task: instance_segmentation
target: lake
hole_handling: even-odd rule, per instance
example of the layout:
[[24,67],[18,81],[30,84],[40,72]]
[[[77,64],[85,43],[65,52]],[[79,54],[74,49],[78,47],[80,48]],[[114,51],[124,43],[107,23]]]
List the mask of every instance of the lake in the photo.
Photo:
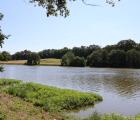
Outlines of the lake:
[[140,113],[140,69],[123,69],[101,68],[87,68],[89,67],[82,68],[70,67],[48,66],[35,66],[13,65],[4,65],[5,69],[4,73],[0,73],[0,78],[11,78],[25,81],[30,82],[34,82],[57,87],[64,88],[72,89],[82,91],[90,92],[94,92],[99,94],[104,97],[103,98],[103,102],[101,102],[95,105],[95,107],[91,107],[82,109],[79,111],[74,111],[69,114],[71,114],[80,117],[84,117],[88,116],[94,112],[95,111],[96,111],[102,114],[105,113],[113,113],[113,112],[122,114],[127,115],[135,115],[139,113]]

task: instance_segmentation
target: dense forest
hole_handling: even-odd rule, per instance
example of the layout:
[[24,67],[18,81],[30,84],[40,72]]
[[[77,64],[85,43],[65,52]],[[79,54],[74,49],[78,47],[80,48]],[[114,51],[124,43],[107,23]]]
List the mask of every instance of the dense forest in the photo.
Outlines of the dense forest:
[[[122,40],[116,44],[114,45],[108,45],[102,48],[100,46],[96,45],[85,46],[77,47],[73,47],[72,49],[65,47],[61,49],[46,49],[41,51],[37,53],[32,52],[28,50],[21,51],[16,53],[12,55],[9,52],[5,51],[1,52],[0,55],[0,59],[1,61],[16,60],[30,60],[29,63],[31,63],[32,57],[33,55],[33,59],[35,59],[39,61],[39,59],[54,58],[62,59],[61,61],[61,65],[64,66],[73,66],[82,67],[86,66],[95,67],[123,67],[136,68],[140,68],[140,43],[137,43],[133,40],[129,39],[127,40]],[[37,62],[38,64],[40,63],[38,62]],[[36,63],[35,61],[34,64]]]

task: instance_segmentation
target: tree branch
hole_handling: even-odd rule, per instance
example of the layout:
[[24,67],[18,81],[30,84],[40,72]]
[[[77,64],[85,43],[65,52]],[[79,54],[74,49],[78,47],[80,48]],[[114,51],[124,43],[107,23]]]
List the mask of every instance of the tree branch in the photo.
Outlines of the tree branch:
[[100,6],[96,4],[94,4],[86,3],[85,0],[82,0],[83,4],[91,6]]

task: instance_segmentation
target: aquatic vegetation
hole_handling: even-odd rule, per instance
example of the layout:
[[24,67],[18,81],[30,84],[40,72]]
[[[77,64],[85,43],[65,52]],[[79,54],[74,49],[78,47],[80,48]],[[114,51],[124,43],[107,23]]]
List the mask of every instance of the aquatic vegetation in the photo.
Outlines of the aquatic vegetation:
[[43,107],[46,111],[60,112],[60,111],[76,109],[82,107],[90,105],[94,105],[96,101],[102,101],[102,97],[96,94],[92,93],[86,93],[73,90],[64,89],[60,89],[55,87],[52,87],[34,83],[25,83],[21,81],[12,80],[6,79],[0,79],[0,87],[1,89],[9,94],[20,97],[26,101],[32,102],[35,106],[39,106]]
[[109,114],[100,115],[99,113],[95,112],[89,117],[81,120],[140,120],[140,116],[131,117],[133,116],[130,117],[126,116],[128,117],[121,115],[115,113]]

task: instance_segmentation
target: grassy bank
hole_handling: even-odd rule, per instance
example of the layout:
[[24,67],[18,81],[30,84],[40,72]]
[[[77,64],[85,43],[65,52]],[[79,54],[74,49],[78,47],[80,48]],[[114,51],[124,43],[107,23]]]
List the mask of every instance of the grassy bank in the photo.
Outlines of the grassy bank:
[[115,114],[111,114],[101,115],[97,113],[95,113],[91,116],[89,118],[81,119],[71,117],[67,118],[62,117],[62,115],[58,112],[62,111],[74,109],[81,107],[87,106],[88,105],[92,105],[97,101],[101,101],[102,99],[100,96],[92,93],[85,93],[72,90],[62,89],[47,86],[33,83],[23,83],[22,81],[7,79],[0,79],[0,120],[29,120],[140,120],[140,116],[132,117],[127,117],[120,115]]
[[15,96],[19,97],[25,100],[26,101],[33,103],[35,106],[39,106],[44,108],[44,110],[52,112],[58,112],[66,110],[70,110],[86,106],[90,105],[94,105],[96,101],[101,101],[102,99],[102,97],[93,93],[85,93],[72,90],[62,89],[47,86],[33,83],[24,83],[20,81],[14,80],[4,79],[0,79],[0,87],[1,91],[4,91],[9,94]]
[[9,95],[4,93],[0,93],[0,120],[56,120],[54,119],[58,120],[62,120],[62,119],[61,115],[55,115],[51,113],[44,111],[41,107],[37,107],[32,104],[33,103],[27,102],[25,101],[20,98]]
[[[40,64],[41,65],[45,65],[48,66],[46,65],[51,66],[60,66],[61,65],[61,61],[62,60],[53,58],[49,58],[47,59],[41,59]],[[9,61],[0,61],[0,64],[4,64],[17,65],[23,65],[28,61],[24,60],[13,60]]]

